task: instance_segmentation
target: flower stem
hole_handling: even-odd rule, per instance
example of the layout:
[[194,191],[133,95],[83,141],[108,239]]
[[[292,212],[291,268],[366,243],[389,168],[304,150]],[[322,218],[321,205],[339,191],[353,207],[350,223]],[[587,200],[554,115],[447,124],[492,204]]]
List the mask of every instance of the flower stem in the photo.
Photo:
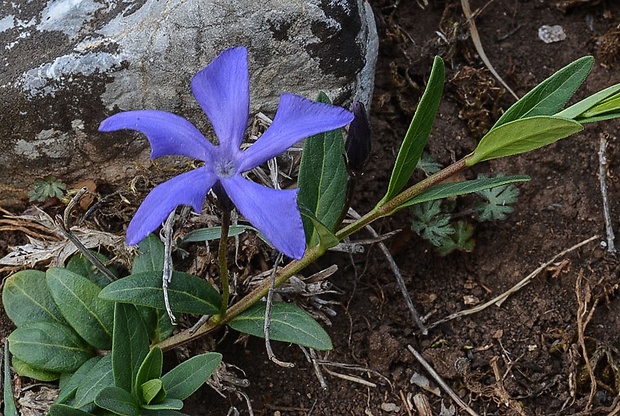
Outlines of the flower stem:
[[[211,317],[207,323],[191,334],[188,329],[156,344],[165,351],[186,344],[192,340],[208,334],[217,328],[229,322],[258,301],[267,294],[271,285],[271,279],[265,279],[263,283],[226,310],[226,306],[228,302],[228,284],[227,273],[223,273],[221,278],[223,295],[221,315]],[[375,208],[359,219],[343,228],[336,233],[336,237],[341,240],[366,226],[379,218],[390,215],[399,209],[401,205],[435,185],[442,182],[451,176],[464,170],[468,167],[465,162],[468,156],[408,188],[387,202],[378,204]],[[307,249],[302,259],[292,261],[280,269],[275,281],[275,287],[281,285],[291,277],[321,257],[326,252],[326,247],[316,246]],[[223,236],[228,234],[228,219],[222,223],[222,237],[220,241],[220,269],[227,271],[226,258],[226,240]],[[226,226],[226,234],[223,233]]]
[[220,279],[222,295],[222,300],[219,317],[221,319],[225,318],[227,311],[230,293],[228,274],[227,249],[228,249],[227,245],[229,229],[231,213],[231,209],[224,209],[222,214],[221,235],[219,243],[218,257],[220,274]]

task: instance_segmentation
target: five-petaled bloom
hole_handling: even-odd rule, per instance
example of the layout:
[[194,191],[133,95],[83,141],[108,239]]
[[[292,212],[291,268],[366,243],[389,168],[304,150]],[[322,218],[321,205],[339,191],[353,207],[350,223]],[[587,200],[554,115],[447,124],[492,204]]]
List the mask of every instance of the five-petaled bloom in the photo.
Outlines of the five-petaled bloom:
[[306,244],[301,217],[296,199],[298,190],[275,190],[250,181],[241,175],[283,152],[297,142],[312,135],[342,127],[351,122],[353,115],[342,108],[312,101],[292,94],[282,94],[273,123],[255,143],[244,151],[240,149],[249,118],[249,78],[246,48],[236,47],[224,51],[193,77],[191,84],[193,95],[210,120],[220,145],[210,143],[196,127],[184,118],[164,111],[144,110],[122,112],[105,119],[98,130],[105,132],[126,129],[136,130],[146,135],[152,147],[151,158],[172,155],[180,155],[204,161],[206,165],[177,176],[157,186],[149,193],[131,221],[127,231],[127,244],[137,244],[160,225],[178,205],[190,205],[196,212],[200,212],[205,198],[211,188],[222,189],[245,218],[264,234],[274,247],[289,257],[299,259],[303,256]]

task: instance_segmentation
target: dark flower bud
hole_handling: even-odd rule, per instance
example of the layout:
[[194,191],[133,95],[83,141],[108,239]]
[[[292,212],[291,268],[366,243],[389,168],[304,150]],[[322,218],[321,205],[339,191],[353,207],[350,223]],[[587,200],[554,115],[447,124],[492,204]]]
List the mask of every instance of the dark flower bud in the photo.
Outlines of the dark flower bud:
[[351,174],[355,176],[360,175],[369,157],[371,150],[371,129],[367,114],[364,105],[359,100],[353,103],[353,109],[354,119],[350,124],[345,146],[348,168]]

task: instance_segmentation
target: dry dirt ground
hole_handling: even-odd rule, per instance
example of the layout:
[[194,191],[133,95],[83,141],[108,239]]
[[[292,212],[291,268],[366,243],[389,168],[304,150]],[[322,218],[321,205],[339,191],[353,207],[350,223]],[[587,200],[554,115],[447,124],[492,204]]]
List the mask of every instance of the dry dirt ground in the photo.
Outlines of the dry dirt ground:
[[[487,302],[507,290],[561,252],[591,237],[599,237],[544,266],[531,282],[501,303],[433,327],[426,336],[416,328],[384,256],[376,246],[355,257],[327,256],[315,270],[337,262],[341,270],[329,279],[342,293],[325,297],[339,303],[327,329],[334,341],[334,351],[320,356],[326,361],[365,369],[321,365],[327,388],[322,388],[313,368],[297,346],[274,344],[277,358],[295,363],[295,368],[280,368],[268,360],[261,339],[239,340],[234,332],[218,334],[217,342],[226,362],[237,366],[236,375],[250,383],[238,389],[248,396],[255,415],[467,415],[438,385],[407,347],[416,349],[466,404],[479,415],[620,415],[620,300],[618,296],[618,258],[604,249],[605,227],[599,177],[599,147],[602,136],[609,143],[607,179],[613,229],[620,233],[620,121],[588,125],[583,133],[523,156],[487,163],[466,174],[528,174],[532,180],[519,185],[520,195],[514,211],[505,221],[479,224],[466,216],[475,226],[475,250],[440,257],[431,246],[409,230],[410,213],[405,211],[374,225],[381,232],[403,229],[389,243],[414,303],[429,325],[451,314]],[[415,0],[375,0],[370,2],[375,10],[381,44],[371,122],[374,130],[372,159],[358,189],[354,206],[360,212],[370,209],[383,194],[389,177],[388,161],[392,161],[425,85],[434,54],[442,55],[446,63],[448,83],[427,150],[444,166],[468,153],[492,123],[514,100],[488,71],[474,48],[459,1],[431,1],[423,10]],[[474,0],[471,5],[484,51],[495,69],[519,96],[569,62],[591,53],[597,60],[594,70],[577,95],[583,96],[620,81],[620,2],[609,0]],[[187,404],[185,411],[193,415],[226,415],[231,405],[248,415],[244,397],[231,390],[221,396],[205,386]],[[545,44],[537,36],[541,25],[562,25],[567,37],[561,42]],[[429,378],[428,390],[412,382],[412,376]],[[430,413],[423,413],[413,399],[427,403]],[[5,318],[0,334],[5,337],[10,330]],[[188,348],[203,349],[202,342]],[[464,197],[456,203],[471,203]]]

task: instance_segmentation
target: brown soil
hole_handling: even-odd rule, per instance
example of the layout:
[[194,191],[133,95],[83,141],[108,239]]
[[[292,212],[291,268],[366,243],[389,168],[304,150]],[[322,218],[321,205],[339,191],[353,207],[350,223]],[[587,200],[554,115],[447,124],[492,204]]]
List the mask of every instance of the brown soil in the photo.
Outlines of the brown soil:
[[[450,314],[487,301],[504,292],[560,252],[592,236],[600,237],[555,261],[502,304],[437,326],[423,337],[413,321],[384,256],[376,247],[354,257],[355,267],[346,259],[331,254],[320,265],[339,264],[341,270],[330,279],[344,294],[325,298],[340,302],[328,328],[335,349],[322,357],[328,361],[366,367],[368,371],[322,366],[328,389],[322,388],[312,366],[298,347],[273,343],[277,358],[295,363],[291,370],[269,362],[261,339],[234,344],[238,334],[224,333],[218,347],[226,362],[242,368],[250,385],[239,389],[248,395],[255,415],[423,415],[412,404],[414,395],[424,396],[436,416],[445,405],[444,415],[465,414],[443,390],[437,395],[409,381],[415,373],[429,378],[432,389],[438,385],[408,350],[409,345],[419,351],[460,398],[480,415],[611,415],[620,413],[620,306],[618,296],[618,259],[604,250],[605,231],[597,154],[601,135],[609,140],[607,181],[614,229],[619,231],[620,147],[617,138],[620,121],[588,125],[583,133],[530,154],[484,164],[468,174],[530,174],[531,181],[519,185],[520,196],[514,212],[503,222],[475,224],[475,251],[440,257],[428,243],[409,231],[402,231],[392,241],[392,251],[418,310],[429,325]],[[373,156],[360,185],[354,206],[360,213],[372,207],[385,191],[389,177],[388,160],[393,160],[421,94],[434,55],[440,54],[446,62],[448,83],[427,150],[444,166],[464,156],[513,99],[494,79],[475,51],[458,1],[432,1],[424,10],[413,0],[375,0],[371,2],[375,11],[381,43],[371,121],[374,129]],[[482,7],[475,20],[485,52],[498,73],[520,96],[558,69],[584,55],[593,54],[598,62],[578,95],[583,96],[620,81],[617,59],[620,54],[620,2],[585,0],[477,0],[471,2],[472,11]],[[231,406],[248,415],[245,399],[231,390],[222,397],[206,386],[189,401],[184,411],[193,415],[226,415]],[[560,24],[568,36],[562,42],[546,44],[537,38],[539,26]],[[374,225],[378,231],[409,230],[410,214],[405,211]],[[5,336],[10,329],[4,318],[0,335]],[[592,391],[589,367],[598,383]],[[352,376],[348,381],[326,371]]]

